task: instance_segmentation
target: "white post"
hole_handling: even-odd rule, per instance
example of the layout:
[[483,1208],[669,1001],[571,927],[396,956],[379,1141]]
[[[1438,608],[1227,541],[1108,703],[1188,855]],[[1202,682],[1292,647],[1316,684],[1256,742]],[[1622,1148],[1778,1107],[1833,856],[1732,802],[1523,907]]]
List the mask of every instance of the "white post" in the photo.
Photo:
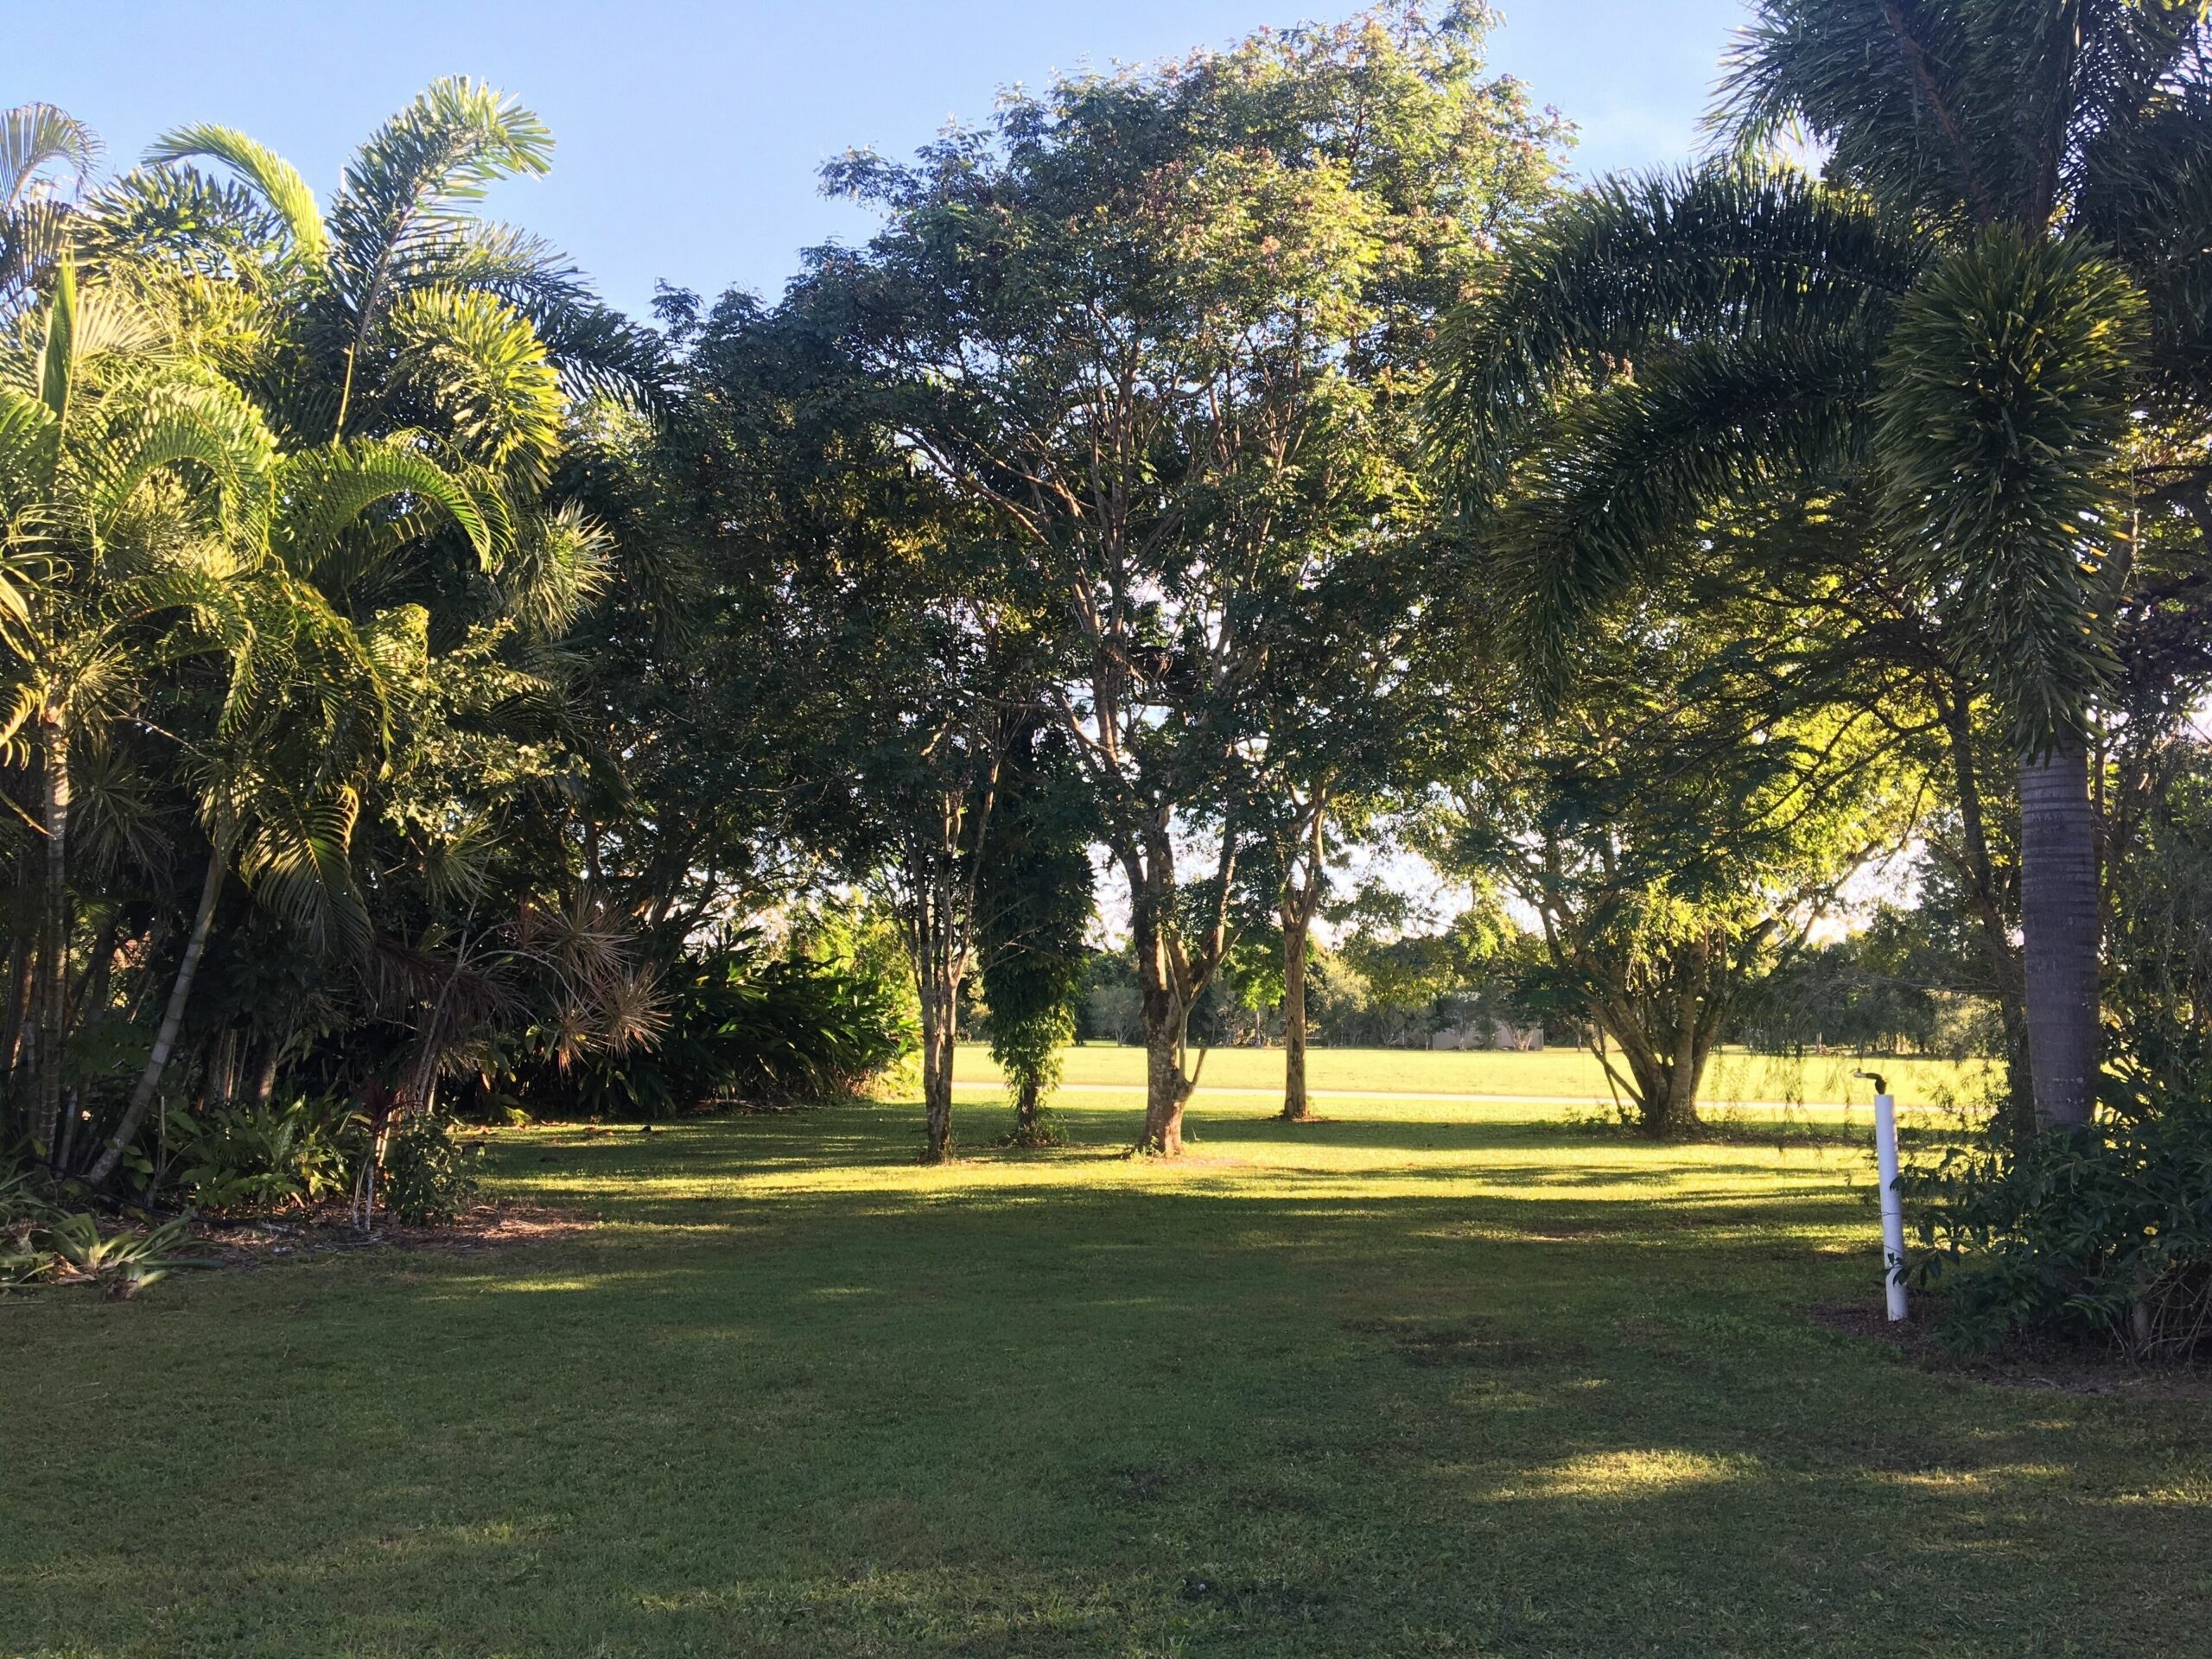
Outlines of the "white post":
[[1907,1294],[1903,1278],[1905,1264],[1901,1198],[1897,1188],[1899,1161],[1893,1096],[1885,1092],[1878,1095],[1875,1103],[1875,1129],[1878,1172],[1881,1184],[1881,1210],[1885,1255],[1885,1279],[1888,1319],[1893,1323],[1907,1318]]

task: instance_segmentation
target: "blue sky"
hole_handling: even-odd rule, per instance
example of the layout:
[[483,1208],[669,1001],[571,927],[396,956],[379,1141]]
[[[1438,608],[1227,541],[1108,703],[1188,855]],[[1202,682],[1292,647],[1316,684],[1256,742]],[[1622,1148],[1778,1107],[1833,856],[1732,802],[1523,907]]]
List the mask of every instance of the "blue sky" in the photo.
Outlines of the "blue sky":
[[[470,73],[519,94],[546,119],[560,142],[553,175],[505,192],[497,210],[565,246],[615,303],[641,311],[660,278],[712,293],[735,283],[773,294],[807,245],[865,235],[865,217],[816,193],[819,163],[849,145],[907,153],[952,118],[986,115],[999,86],[1043,81],[1053,69],[1141,60],[1233,40],[1257,27],[1351,12],[1354,0],[944,0],[938,4],[836,0],[791,4],[721,0],[77,0],[14,16],[0,76],[0,105],[45,99],[93,124],[124,162],[161,130],[189,119],[240,127],[285,155],[327,193],[353,143],[436,74]],[[1580,125],[1580,167],[1589,173],[1669,162],[1688,155],[1719,54],[1744,10],[1735,0],[1517,0],[1495,43],[1493,60]]]

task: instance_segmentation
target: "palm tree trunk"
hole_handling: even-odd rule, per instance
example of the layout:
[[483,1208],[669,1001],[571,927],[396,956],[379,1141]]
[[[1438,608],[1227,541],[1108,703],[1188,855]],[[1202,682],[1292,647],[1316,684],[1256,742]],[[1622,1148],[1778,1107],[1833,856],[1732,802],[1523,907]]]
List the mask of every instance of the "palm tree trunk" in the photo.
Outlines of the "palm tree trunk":
[[2028,1043],[2037,1127],[2047,1128],[2087,1122],[2092,1116],[2100,1059],[2100,912],[2095,825],[2088,791],[2088,754],[2083,746],[2073,742],[2021,763],[2021,901]]
[[[24,1061],[28,1047],[28,1030],[32,1011],[34,976],[36,960],[35,934],[16,938],[11,951],[3,1034],[0,1034],[0,1071],[4,1072],[8,1105],[11,1111],[22,1103],[16,1088],[26,1070]],[[9,1121],[0,1115],[0,1127]]]
[[40,1154],[50,1157],[54,1151],[60,1103],[60,1075],[68,992],[68,912],[67,887],[67,836],[72,803],[68,734],[62,710],[49,704],[40,715],[40,743],[44,764],[42,812],[46,849],[38,979],[38,1071],[33,1141]]
[[1955,686],[1945,709],[1962,832],[1964,872],[1997,999],[2005,1050],[2008,1090],[2004,1109],[2017,1128],[2031,1127],[2033,1120],[2032,1068],[2028,1052],[2023,976],[2019,957],[2006,925],[1990,854],[1976,768],[1969,703],[1964,689]]
[[285,1045],[283,1039],[272,1035],[266,1042],[255,1085],[254,1102],[257,1107],[266,1107],[271,1099]]
[[137,1133],[154,1099],[175,1041],[211,930],[227,865],[220,848],[211,849],[210,861],[193,925],[154,1044],[121,1121],[86,1179],[95,1188],[111,1177]]

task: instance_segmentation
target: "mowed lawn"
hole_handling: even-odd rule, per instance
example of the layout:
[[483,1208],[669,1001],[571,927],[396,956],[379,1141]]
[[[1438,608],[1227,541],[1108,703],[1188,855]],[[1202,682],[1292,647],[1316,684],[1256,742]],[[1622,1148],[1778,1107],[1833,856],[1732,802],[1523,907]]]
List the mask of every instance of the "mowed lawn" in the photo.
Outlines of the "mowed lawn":
[[[2212,1592],[2212,1405],[2151,1389],[2090,1395],[1935,1375],[1807,1317],[1814,1306],[1877,1294],[1870,1175],[1855,1152],[1786,1141],[1656,1148],[1563,1123],[1556,1108],[1345,1101],[1306,1128],[1269,1123],[1264,1101],[1200,1098],[1192,1154],[1173,1164],[1121,1157],[1137,1121],[1128,1100],[1065,1096],[1071,1147],[920,1168],[916,1107],[855,1104],[641,1134],[556,1128],[500,1135],[492,1160],[499,1191],[604,1216],[588,1234],[494,1252],[374,1252],[180,1278],[125,1306],[59,1294],[0,1300],[0,1402],[22,1428],[0,1476],[0,1655],[1457,1656],[2163,1655],[2202,1650]],[[969,1139],[997,1130],[1003,1107],[963,1106]]]
[[[1470,1052],[1318,1047],[1308,1050],[1308,1089],[1321,1093],[1491,1096],[1559,1103],[1610,1103],[1611,1096],[1599,1060],[1587,1050],[1551,1049],[1541,1052]],[[1982,1099],[1995,1072],[1988,1063],[1916,1058],[1863,1059],[1840,1055],[1798,1058],[1758,1055],[1731,1048],[1716,1056],[1708,1068],[1701,1098],[1716,1108],[1739,1103],[1820,1105],[1872,1106],[1872,1084],[1853,1075],[1862,1068],[1884,1075],[1902,1109],[1971,1106]],[[1280,1049],[1219,1048],[1207,1052],[1200,1066],[1201,1093],[1281,1094],[1284,1060]],[[1142,1090],[1145,1052],[1134,1046],[1086,1043],[1065,1051],[1065,1082],[1085,1091],[1108,1086]],[[996,1086],[1000,1075],[983,1045],[963,1044],[957,1053],[956,1078],[986,1089]]]

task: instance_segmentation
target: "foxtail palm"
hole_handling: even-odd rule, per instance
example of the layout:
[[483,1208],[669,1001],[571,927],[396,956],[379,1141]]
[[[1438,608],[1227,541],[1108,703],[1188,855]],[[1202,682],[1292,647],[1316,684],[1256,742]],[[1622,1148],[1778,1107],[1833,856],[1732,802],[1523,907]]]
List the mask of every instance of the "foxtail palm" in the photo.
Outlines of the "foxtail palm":
[[2037,1120],[2081,1122],[2093,1109],[2098,1051],[2098,896],[2086,758],[2139,500],[2126,461],[2144,418],[2202,429],[2212,373],[2202,274],[2178,252],[2212,234],[2212,90],[2201,6],[2123,0],[1768,0],[1735,54],[1718,118],[1745,156],[1793,125],[1827,149],[1824,182],[1757,160],[1599,188],[1512,250],[1497,286],[1462,317],[1437,414],[1474,510],[1500,548],[1536,661],[1556,664],[1575,631],[1668,562],[1710,556],[1716,514],[1778,492],[1859,513],[1853,559],[1880,563],[1948,641],[1960,671],[1991,688],[2019,766],[2027,1039]]

